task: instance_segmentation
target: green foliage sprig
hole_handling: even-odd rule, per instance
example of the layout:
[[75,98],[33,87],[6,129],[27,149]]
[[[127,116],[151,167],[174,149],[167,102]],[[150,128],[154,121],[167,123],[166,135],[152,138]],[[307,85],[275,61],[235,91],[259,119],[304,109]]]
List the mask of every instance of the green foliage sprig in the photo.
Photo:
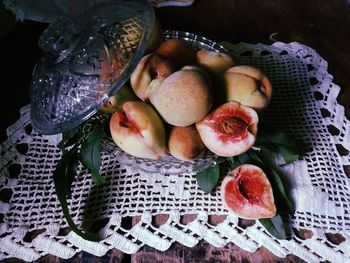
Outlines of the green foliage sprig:
[[63,213],[70,228],[77,234],[87,240],[94,241],[100,240],[100,238],[96,235],[80,230],[74,222],[70,214],[68,205],[67,198],[71,192],[71,187],[74,180],[77,175],[79,165],[84,166],[91,174],[91,178],[98,187],[106,182],[105,178],[100,175],[101,157],[101,135],[108,116],[100,115],[90,119],[79,126],[62,134],[62,139],[58,145],[58,146],[62,151],[62,156],[57,164],[53,174],[54,183],[57,196],[62,208]]

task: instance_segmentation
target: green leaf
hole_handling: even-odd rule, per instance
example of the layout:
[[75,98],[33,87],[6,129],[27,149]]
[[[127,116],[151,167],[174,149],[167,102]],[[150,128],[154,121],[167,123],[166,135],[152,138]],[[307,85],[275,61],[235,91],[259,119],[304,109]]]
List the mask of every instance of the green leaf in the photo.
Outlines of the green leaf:
[[71,187],[75,177],[76,176],[79,164],[78,157],[78,153],[77,148],[73,148],[70,152],[68,152],[66,153],[70,155],[69,159],[70,158],[69,162],[67,163],[66,174],[65,181],[66,179],[66,189],[68,189],[68,193],[71,193]]
[[292,230],[289,223],[282,219],[281,215],[277,215],[272,218],[266,218],[258,219],[262,226],[273,236],[278,239],[286,239],[291,235],[292,231]]
[[225,160],[227,161],[229,165],[231,170],[233,170],[241,164],[237,158],[233,157],[229,157]]
[[197,183],[200,188],[207,193],[210,193],[214,188],[217,184],[219,179],[220,172],[220,168],[218,164],[217,164],[214,166],[210,167],[207,169],[203,171],[197,172],[196,177]]
[[83,238],[87,240],[94,241],[98,241],[100,240],[97,236],[85,233],[78,228],[71,217],[70,214],[67,201],[67,195],[70,191],[72,181],[76,175],[76,171],[74,167],[76,167],[78,161],[76,156],[77,152],[77,146],[71,150],[63,154],[61,159],[58,163],[53,173],[53,178],[57,197],[61,205],[62,210],[68,224],[71,229],[77,234]]
[[279,154],[282,154],[286,162],[286,163],[290,163],[298,159],[300,154],[304,153],[304,147],[301,143],[291,136],[285,133],[277,132],[261,132],[257,137],[256,141],[254,145],[256,147]]
[[250,160],[250,158],[248,154],[247,153],[243,153],[239,155],[235,158],[238,158],[239,162],[242,164],[248,163]]
[[80,126],[79,126],[67,131],[62,134],[62,138],[58,146],[62,151],[65,151],[66,148],[73,145],[78,142],[78,140],[81,135],[79,131],[80,131]]
[[248,151],[247,153],[250,157],[252,161],[262,169],[263,169],[269,180],[272,187],[276,206],[279,213],[284,214],[289,214],[294,213],[295,209],[293,203],[287,194],[287,186],[282,182],[281,176],[284,176],[278,169],[275,164],[271,163],[271,161],[261,157],[253,151]]
[[279,174],[275,169],[271,169],[270,174],[269,172],[270,177],[273,181],[272,183],[273,189],[275,193],[276,204],[280,213],[284,213],[291,214],[295,211],[293,203],[287,194],[286,191],[285,187],[281,179]]
[[83,165],[88,169],[92,176],[93,181],[99,186],[100,185],[104,183],[105,183],[105,178],[101,176],[99,170],[100,170],[101,160],[101,127],[97,126],[96,127],[88,136],[87,140],[83,142],[82,146],[81,147],[81,152],[80,159]]

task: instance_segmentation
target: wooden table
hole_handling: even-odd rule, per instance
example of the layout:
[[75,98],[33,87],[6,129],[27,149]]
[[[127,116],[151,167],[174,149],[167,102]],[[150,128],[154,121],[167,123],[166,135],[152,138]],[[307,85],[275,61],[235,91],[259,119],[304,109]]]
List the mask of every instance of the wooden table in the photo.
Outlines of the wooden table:
[[[275,41],[290,42],[296,41],[314,48],[329,64],[329,71],[334,77],[334,82],[342,88],[338,100],[346,109],[346,117],[350,118],[350,79],[349,75],[350,63],[350,2],[346,0],[312,0],[308,1],[298,0],[282,0],[278,1],[270,0],[261,1],[257,0],[196,0],[192,6],[186,7],[173,7],[155,8],[156,14],[164,29],[176,29],[195,33],[217,41],[225,40],[234,43],[242,42],[271,44]],[[32,71],[35,63],[42,55],[37,45],[38,38],[47,25],[40,23],[28,21],[15,23],[13,17],[4,8],[0,8],[0,16],[1,74],[2,78],[0,102],[0,137],[2,141],[5,137],[5,129],[19,118],[19,108],[29,103],[29,85]],[[291,255],[284,259],[278,258],[263,248],[254,253],[247,253],[231,243],[223,248],[215,248],[203,241],[194,248],[188,248],[175,243],[167,252],[159,252],[146,246],[134,255],[126,255],[117,250],[110,251],[104,256],[99,258],[84,252],[79,253],[70,260],[64,260],[48,255],[35,262],[169,262],[296,262],[304,262],[298,258]],[[329,237],[335,242],[340,242],[342,238],[335,235]],[[22,262],[16,259],[7,259],[0,262]],[[306,236],[310,233],[305,232],[300,235]],[[4,219],[0,213],[0,222]],[[0,192],[0,198],[4,198]],[[161,222],[162,218],[156,219]]]

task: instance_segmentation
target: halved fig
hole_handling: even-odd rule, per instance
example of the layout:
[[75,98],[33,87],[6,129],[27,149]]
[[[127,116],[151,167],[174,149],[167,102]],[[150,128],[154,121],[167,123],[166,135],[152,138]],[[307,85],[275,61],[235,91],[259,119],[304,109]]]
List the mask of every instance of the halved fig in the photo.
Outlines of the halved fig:
[[273,193],[271,185],[266,175],[261,168],[254,165],[247,164],[243,164],[227,174],[222,183],[221,188],[221,196],[224,203],[229,211],[237,215],[238,217],[247,219],[270,218],[276,215],[276,207],[274,201]]
[[166,154],[166,139],[164,123],[153,107],[141,101],[128,101],[123,106],[123,112],[114,112],[110,121],[110,132],[114,141],[122,150],[131,155],[142,158],[155,159],[159,159]]
[[252,147],[255,141],[257,132],[258,118],[256,111],[249,107],[244,106],[237,102],[232,101],[221,105],[203,119],[195,124],[203,142],[210,151],[220,156],[229,157],[238,155],[246,151]]

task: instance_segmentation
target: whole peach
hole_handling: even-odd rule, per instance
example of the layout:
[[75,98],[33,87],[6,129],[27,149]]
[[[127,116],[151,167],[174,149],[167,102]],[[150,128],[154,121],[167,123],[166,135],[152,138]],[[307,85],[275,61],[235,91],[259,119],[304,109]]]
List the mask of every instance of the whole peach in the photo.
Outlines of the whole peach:
[[164,57],[160,55],[155,53],[151,53],[143,57],[131,75],[130,80],[131,86],[137,96],[143,101],[147,102],[152,93],[156,91],[164,80],[167,77],[175,71],[173,64],[169,60]]
[[269,80],[265,74],[259,69],[254,67],[245,65],[230,67],[224,74],[224,85],[226,92],[227,97],[226,98],[227,101],[235,101],[239,102],[244,105],[251,107],[257,110],[260,110],[266,107],[270,101],[272,94],[272,89],[271,84]]
[[162,43],[160,45],[155,52],[167,58],[173,62],[176,66],[178,70],[179,69],[186,65],[190,65],[195,63],[195,59],[196,53],[195,51],[190,44],[180,39],[170,39],[166,40]]
[[204,154],[206,148],[200,137],[198,132],[195,126],[191,125],[192,126],[180,127],[175,126],[171,128],[169,135],[168,144],[168,148],[171,155],[178,159],[186,161],[193,161],[198,157]]
[[228,69],[232,67],[236,64],[232,57],[222,52],[213,51],[205,49],[201,49],[197,51],[196,56],[196,61],[198,65],[208,70],[215,75],[219,75],[222,74]]
[[176,126],[188,126],[203,118],[209,111],[213,103],[211,92],[210,83],[207,82],[207,78],[197,70],[180,70],[175,72],[165,79],[157,91],[151,95],[150,100],[151,103],[167,123]]

